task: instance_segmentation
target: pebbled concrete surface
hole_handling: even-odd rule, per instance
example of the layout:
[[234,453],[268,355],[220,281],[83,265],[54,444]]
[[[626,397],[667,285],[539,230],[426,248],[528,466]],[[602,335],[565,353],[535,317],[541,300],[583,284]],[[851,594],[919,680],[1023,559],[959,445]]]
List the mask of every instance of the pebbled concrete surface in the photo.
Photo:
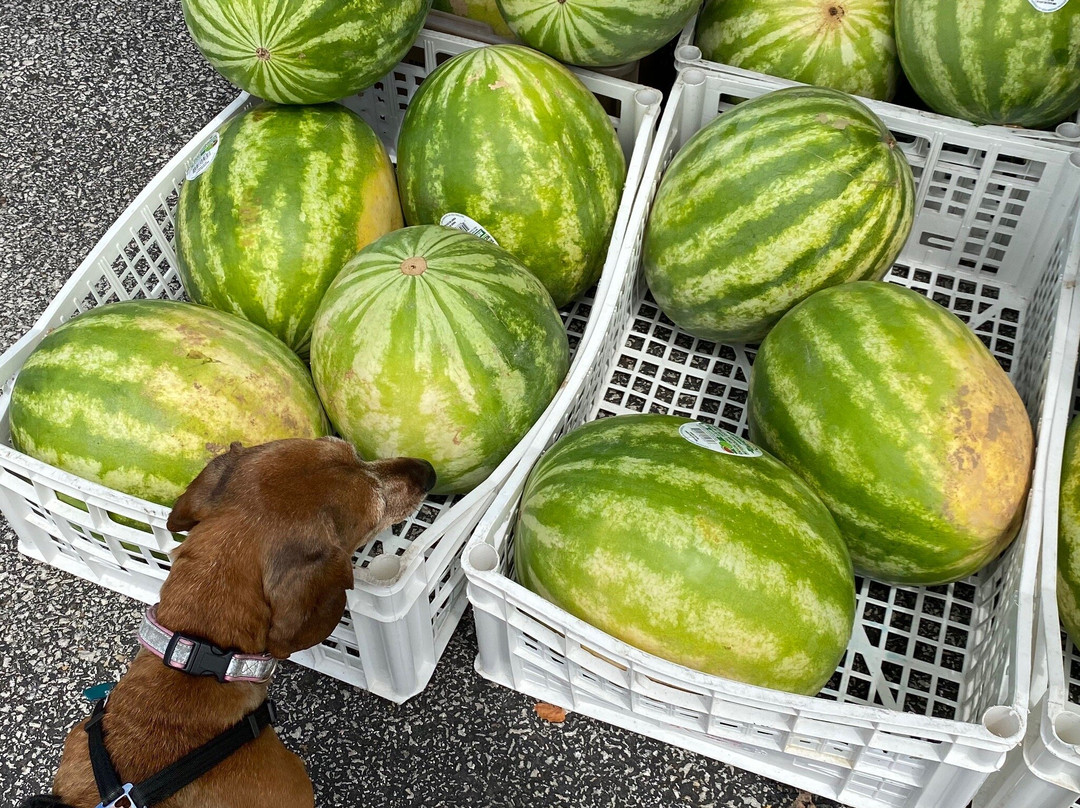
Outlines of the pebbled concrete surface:
[[[237,93],[198,54],[184,29],[178,0],[26,0],[0,13],[0,351],[27,330],[98,239],[160,167]],[[537,718],[532,700],[481,679],[473,671],[476,643],[468,611],[425,693],[400,707],[312,671],[286,664],[271,692],[286,713],[278,732],[307,761],[319,806],[425,807],[578,806],[582,808],[690,805],[719,808],[827,808],[837,805],[731,767],[573,714],[560,726]],[[118,677],[134,654],[140,604],[19,555],[11,528],[0,518],[0,751],[0,803],[7,805],[48,788],[68,728],[89,712],[81,690]]]

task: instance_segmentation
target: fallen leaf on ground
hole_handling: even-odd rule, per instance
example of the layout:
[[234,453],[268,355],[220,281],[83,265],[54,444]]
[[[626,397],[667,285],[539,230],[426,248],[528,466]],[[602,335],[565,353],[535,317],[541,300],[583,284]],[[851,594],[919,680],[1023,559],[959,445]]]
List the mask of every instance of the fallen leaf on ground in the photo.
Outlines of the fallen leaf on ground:
[[544,702],[538,702],[535,706],[535,711],[541,719],[554,723],[562,723],[566,717],[566,710],[560,707]]

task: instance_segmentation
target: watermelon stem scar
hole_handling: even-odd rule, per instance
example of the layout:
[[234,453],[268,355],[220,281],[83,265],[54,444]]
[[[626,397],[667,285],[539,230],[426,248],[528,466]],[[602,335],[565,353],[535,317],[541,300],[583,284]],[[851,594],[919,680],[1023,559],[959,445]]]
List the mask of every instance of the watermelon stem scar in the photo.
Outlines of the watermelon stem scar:
[[413,276],[418,276],[423,274],[427,268],[427,263],[425,258],[417,256],[405,260],[400,264],[400,269],[403,274]]
[[264,61],[270,61],[270,52],[264,47],[259,47],[256,51],[256,55],[259,60]]

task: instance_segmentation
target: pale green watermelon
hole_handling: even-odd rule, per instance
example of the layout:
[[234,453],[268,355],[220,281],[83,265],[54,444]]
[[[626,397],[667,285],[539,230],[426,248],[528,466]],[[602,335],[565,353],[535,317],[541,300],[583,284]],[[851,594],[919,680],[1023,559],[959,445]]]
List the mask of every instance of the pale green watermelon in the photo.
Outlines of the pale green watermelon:
[[893,0],[716,0],[707,0],[699,18],[695,42],[705,59],[741,68],[876,99],[890,100],[895,93],[899,71],[893,28]]
[[412,225],[440,223],[447,213],[462,213],[477,222],[542,281],[559,307],[573,300],[598,280],[605,259],[626,174],[626,161],[610,119],[594,95],[564,67],[540,53],[521,46],[501,45],[468,50],[444,63],[425,80],[407,108],[398,143],[398,179],[406,221]]
[[831,510],[848,544],[856,570],[888,583],[940,585],[970,575],[991,561],[1014,539],[1022,520],[1033,459],[1033,433],[1024,405],[1008,378],[978,337],[950,312],[911,290],[887,283],[859,282],[819,291],[787,314],[765,338],[756,356],[748,391],[750,436],[803,477]]
[[229,122],[212,138],[217,154],[204,171],[189,179],[182,188],[177,213],[177,254],[183,285],[192,300],[242,316],[271,332],[304,356],[307,352],[314,315],[329,283],[357,251],[384,234],[403,225],[393,167],[383,145],[369,125],[344,106],[329,104],[317,106],[260,106]]
[[569,366],[568,339],[549,295],[536,278],[504,250],[477,237],[436,225],[398,230],[375,242],[350,261],[329,289],[316,318],[311,351],[312,370],[319,394],[335,427],[369,459],[406,455],[431,461],[439,477],[434,493],[464,493],[487,478],[539,418],[559,388]]
[[[522,584],[575,616],[638,648],[698,670],[766,687],[814,695],[830,678],[850,639],[855,611],[854,579],[849,555],[834,521],[818,497],[784,465],[746,442],[706,425],[669,415],[618,416],[591,422],[558,440],[533,468],[523,493],[515,536],[515,568]],[[727,454],[700,445],[703,441],[740,454]]]
[[[896,36],[901,65],[913,89],[934,111],[982,124],[1005,124],[1036,128],[1054,126],[1080,108],[1080,2],[1063,3],[1055,0],[896,0]],[[1040,11],[1036,4],[1052,10]]]
[[110,488],[164,505],[171,505],[206,464],[236,441],[248,446],[288,437],[314,438],[328,434],[328,426],[308,372],[298,358],[281,342],[243,319],[195,304],[162,300],[139,300],[102,305],[70,320],[46,335],[21,368],[11,395],[11,432],[14,448],[44,462]]
[[511,30],[525,43],[564,62],[585,66],[614,66],[637,60],[654,52],[678,34],[698,9],[701,0],[497,0],[499,10]]
[[1057,595],[1061,621],[1074,643],[1080,642],[1080,450],[1080,419],[1074,418],[1070,423],[1066,432],[1060,484],[1057,583]]
[[513,33],[500,14],[496,0],[434,0],[433,9],[484,23],[491,27],[495,34],[509,38],[514,37]]
[[909,234],[914,219],[914,185],[910,167],[890,132],[864,104],[840,92],[816,87],[792,87],[763,95],[719,116],[691,138],[670,163],[655,198],[644,241],[643,264],[649,287],[661,309],[680,327],[696,336],[730,342],[759,341],[786,311],[818,289],[849,281],[883,277],[899,254]]
[[433,0],[181,0],[185,21],[195,44],[211,64],[229,81],[255,96],[280,103],[311,104],[337,100],[369,88],[392,69],[405,56],[421,30]]

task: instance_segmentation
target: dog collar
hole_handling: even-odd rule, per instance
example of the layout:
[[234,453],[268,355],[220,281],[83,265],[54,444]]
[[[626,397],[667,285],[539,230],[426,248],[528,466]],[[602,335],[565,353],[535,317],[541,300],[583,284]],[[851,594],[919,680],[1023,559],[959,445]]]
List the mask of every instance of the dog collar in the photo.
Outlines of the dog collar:
[[167,667],[194,675],[213,675],[221,682],[241,682],[264,683],[272,679],[279,661],[268,653],[258,654],[246,654],[222,649],[204,640],[170,631],[156,620],[156,605],[146,609],[138,634],[139,644],[161,659]]

